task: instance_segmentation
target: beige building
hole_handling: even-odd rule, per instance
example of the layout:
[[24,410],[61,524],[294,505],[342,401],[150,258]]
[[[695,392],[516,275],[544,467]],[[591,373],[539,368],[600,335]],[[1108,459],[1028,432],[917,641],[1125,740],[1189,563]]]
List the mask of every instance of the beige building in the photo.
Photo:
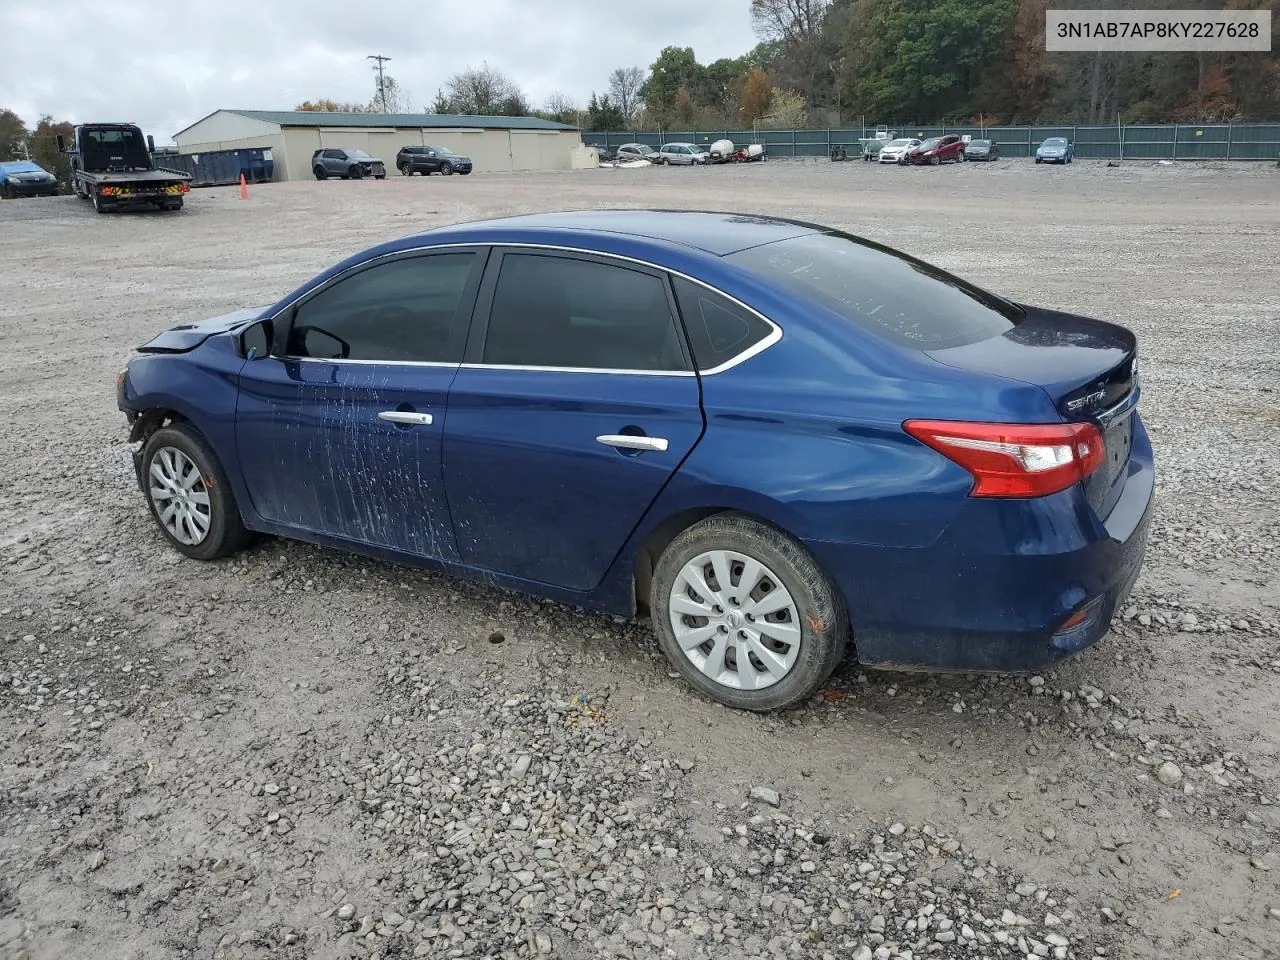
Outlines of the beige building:
[[194,154],[240,148],[270,148],[277,181],[311,179],[311,158],[315,150],[324,147],[360,148],[384,161],[393,175],[396,152],[404,145],[441,145],[473,159],[475,172],[500,172],[569,169],[575,165],[575,151],[581,154],[581,138],[577,128],[532,117],[504,117],[415,114],[337,113],[292,111],[218,110],[174,135],[179,154]]

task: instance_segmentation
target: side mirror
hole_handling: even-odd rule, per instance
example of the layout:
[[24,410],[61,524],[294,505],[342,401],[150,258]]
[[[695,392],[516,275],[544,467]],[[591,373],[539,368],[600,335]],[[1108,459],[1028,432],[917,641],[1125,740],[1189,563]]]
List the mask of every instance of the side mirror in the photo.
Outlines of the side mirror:
[[59,133],[56,137],[57,150],[61,153],[67,153],[66,149],[64,136]]
[[147,135],[147,141],[148,149],[149,153],[154,154],[156,149],[153,135]]
[[252,325],[241,334],[240,341],[241,352],[247,360],[255,360],[270,356],[272,352],[273,332],[271,319],[265,319]]

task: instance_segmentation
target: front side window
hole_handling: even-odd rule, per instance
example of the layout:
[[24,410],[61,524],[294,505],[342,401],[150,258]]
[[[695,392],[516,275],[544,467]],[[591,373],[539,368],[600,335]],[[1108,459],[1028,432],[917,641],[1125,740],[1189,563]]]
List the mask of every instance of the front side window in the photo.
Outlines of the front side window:
[[302,303],[297,309],[289,334],[287,354],[296,357],[339,360],[454,362],[461,360],[455,330],[465,319],[463,301],[477,263],[476,252],[458,252],[404,258],[370,267],[334,284]]
[[545,367],[659,371],[684,371],[690,369],[670,307],[664,281],[657,276],[621,266],[554,255],[507,254],[503,257],[493,299],[482,358],[488,364]]
[[1003,334],[1023,318],[1020,309],[953,276],[940,269],[851,236],[834,231],[800,236],[746,249],[725,257],[762,277],[819,304],[860,327],[898,344],[923,350],[963,345]]

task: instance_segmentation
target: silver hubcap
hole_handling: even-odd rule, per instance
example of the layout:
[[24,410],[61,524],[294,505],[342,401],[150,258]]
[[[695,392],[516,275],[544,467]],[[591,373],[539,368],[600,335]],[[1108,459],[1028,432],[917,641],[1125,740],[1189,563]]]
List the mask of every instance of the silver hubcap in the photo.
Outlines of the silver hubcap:
[[152,459],[149,471],[149,493],[158,518],[167,531],[180,543],[191,546],[200,544],[208,534],[211,523],[210,499],[205,481],[196,465],[185,453],[174,447],[161,447]]
[[774,685],[786,677],[797,661],[801,638],[799,614],[795,601],[777,576],[762,563],[744,554],[718,549],[699,555],[687,563],[678,574],[669,599],[669,617],[678,645],[696,668],[712,681],[733,689],[758,690]]

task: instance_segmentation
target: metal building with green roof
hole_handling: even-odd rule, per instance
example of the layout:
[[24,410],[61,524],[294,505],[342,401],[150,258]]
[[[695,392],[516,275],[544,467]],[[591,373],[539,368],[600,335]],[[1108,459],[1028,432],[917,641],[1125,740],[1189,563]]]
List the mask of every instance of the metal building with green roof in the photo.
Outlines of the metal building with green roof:
[[581,145],[580,133],[575,127],[538,118],[428,114],[347,113],[308,111],[280,111],[219,109],[173,135],[180,154],[197,154],[228,149],[261,148],[272,150],[276,180],[298,180],[311,178],[311,157],[316,149],[333,147],[358,148],[384,160],[392,173],[396,154],[404,145],[440,145],[472,158],[477,172],[571,169],[575,152]]

